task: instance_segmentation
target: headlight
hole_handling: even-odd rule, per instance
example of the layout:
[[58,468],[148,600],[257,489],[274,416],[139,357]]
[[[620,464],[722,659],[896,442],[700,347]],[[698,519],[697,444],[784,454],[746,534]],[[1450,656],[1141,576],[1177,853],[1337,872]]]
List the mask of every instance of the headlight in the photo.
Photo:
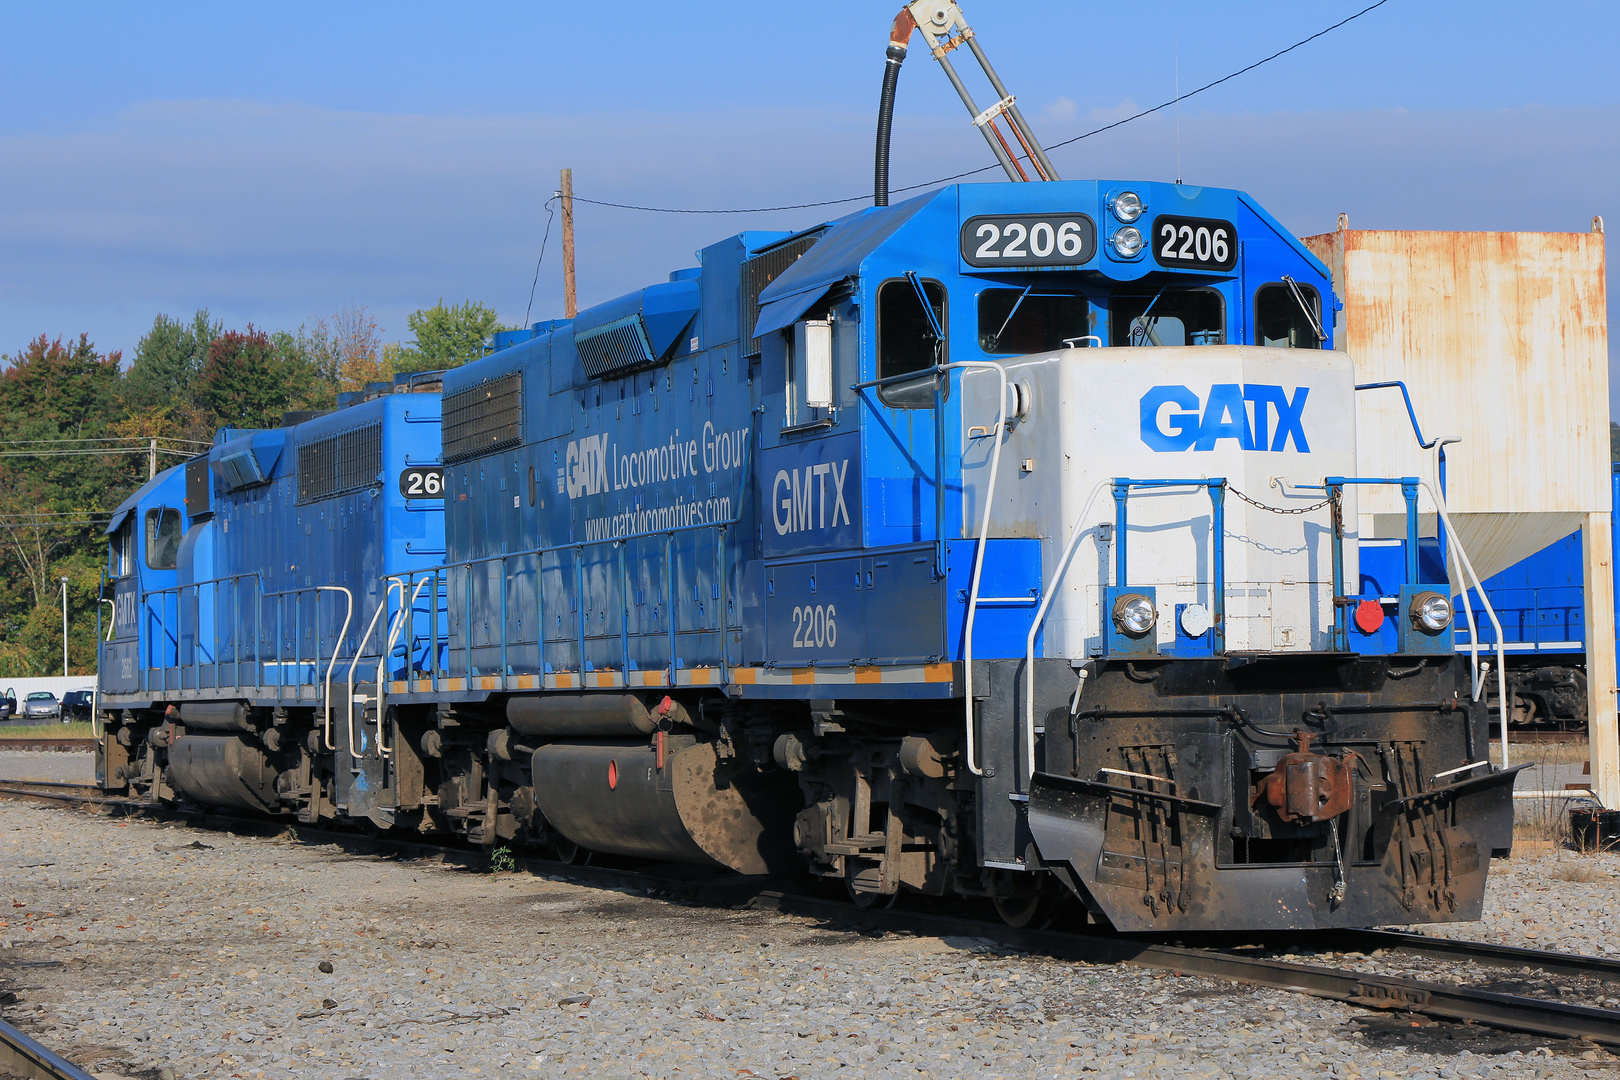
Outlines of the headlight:
[[1434,592],[1425,592],[1417,595],[1414,599],[1412,607],[1412,616],[1419,626],[1431,632],[1441,631],[1451,622],[1453,615],[1452,606],[1446,597]]
[[1133,226],[1127,226],[1118,230],[1113,234],[1112,241],[1116,253],[1123,258],[1131,258],[1139,253],[1143,245],[1143,240],[1140,231]]
[[1127,594],[1116,601],[1113,612],[1113,618],[1116,625],[1122,632],[1134,636],[1143,636],[1154,627],[1157,614],[1153,604],[1147,597],[1140,594]]
[[1143,205],[1139,196],[1135,192],[1125,191],[1114,198],[1112,208],[1115,215],[1121,222],[1128,223],[1134,222],[1142,213]]

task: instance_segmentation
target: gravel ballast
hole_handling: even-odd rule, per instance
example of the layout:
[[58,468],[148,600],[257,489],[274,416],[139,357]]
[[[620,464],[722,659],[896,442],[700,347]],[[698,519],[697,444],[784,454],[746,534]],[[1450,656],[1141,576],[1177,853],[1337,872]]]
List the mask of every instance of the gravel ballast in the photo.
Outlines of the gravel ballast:
[[[1010,954],[977,939],[868,936],[798,917],[688,905],[531,876],[367,854],[286,834],[249,836],[6,800],[0,803],[0,991],[19,995],[0,1015],[104,1077],[181,1078],[582,1076],[587,1077],[1261,1077],[1614,1077],[1608,1053],[1490,1031],[1385,1015],[1292,994],[1125,967],[1105,967]],[[1620,857],[1584,856],[1603,878],[1579,883],[1549,877],[1563,858],[1538,854],[1497,865],[1485,924],[1451,932],[1542,947],[1586,948],[1604,938]]]

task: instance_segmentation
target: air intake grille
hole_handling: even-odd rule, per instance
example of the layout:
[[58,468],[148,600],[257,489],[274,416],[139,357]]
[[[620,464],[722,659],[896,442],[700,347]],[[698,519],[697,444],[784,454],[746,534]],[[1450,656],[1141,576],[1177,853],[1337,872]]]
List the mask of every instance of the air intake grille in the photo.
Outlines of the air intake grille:
[[520,443],[522,426],[522,373],[514,371],[444,396],[442,408],[443,459],[446,464],[491,453]]
[[382,467],[382,430],[379,422],[334,435],[305,442],[299,446],[297,466],[300,503],[322,500],[367,488],[378,482]]
[[758,356],[761,350],[760,342],[752,336],[759,314],[759,297],[762,290],[788,268],[817,242],[821,233],[800,237],[764,252],[743,262],[741,275],[743,292],[741,308],[742,322],[739,336],[742,343],[742,354],[746,357]]
[[602,325],[585,332],[576,332],[574,337],[575,345],[586,373],[594,379],[653,364],[655,360],[641,315],[635,314]]

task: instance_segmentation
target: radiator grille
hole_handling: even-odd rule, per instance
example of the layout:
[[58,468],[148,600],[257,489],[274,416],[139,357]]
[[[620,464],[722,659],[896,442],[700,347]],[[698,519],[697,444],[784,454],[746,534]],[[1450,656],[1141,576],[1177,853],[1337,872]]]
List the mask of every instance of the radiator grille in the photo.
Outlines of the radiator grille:
[[520,443],[522,424],[522,387],[521,372],[511,372],[444,396],[442,408],[443,459],[446,464],[494,452]]
[[640,314],[633,315],[604,324],[588,331],[575,333],[574,342],[586,373],[593,379],[620,373],[651,364],[656,360]]
[[382,432],[380,422],[303,443],[298,448],[298,486],[300,503],[322,500],[367,488],[378,482],[382,467]]
[[819,233],[797,238],[742,262],[741,276],[743,293],[741,307],[742,323],[739,336],[742,343],[742,356],[749,357],[760,355],[760,342],[752,336],[759,314],[759,296],[763,289],[774,280],[815,244],[820,237]]

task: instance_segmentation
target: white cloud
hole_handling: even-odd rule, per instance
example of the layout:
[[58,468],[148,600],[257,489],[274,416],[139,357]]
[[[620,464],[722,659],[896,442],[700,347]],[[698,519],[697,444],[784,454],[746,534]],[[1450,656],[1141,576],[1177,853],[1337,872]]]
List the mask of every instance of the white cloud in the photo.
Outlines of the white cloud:
[[1077,113],[1078,107],[1074,100],[1066,96],[1060,96],[1043,108],[1044,115],[1051,119],[1058,121],[1066,121],[1072,119]]

